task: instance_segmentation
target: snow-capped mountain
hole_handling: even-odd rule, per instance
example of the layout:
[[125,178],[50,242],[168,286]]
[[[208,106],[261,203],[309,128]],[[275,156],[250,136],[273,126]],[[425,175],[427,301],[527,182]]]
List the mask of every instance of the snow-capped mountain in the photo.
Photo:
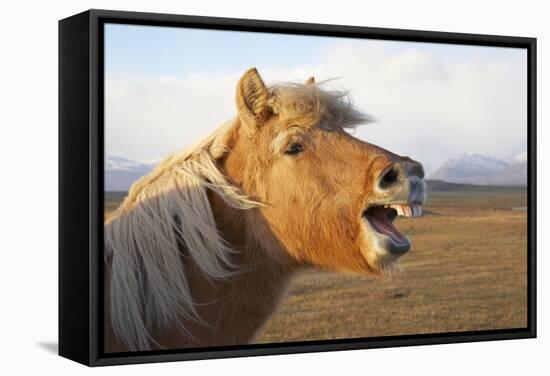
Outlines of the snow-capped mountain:
[[123,157],[115,156],[106,156],[105,161],[105,176],[104,174],[105,191],[127,191],[136,180],[142,176],[148,173],[154,168],[155,164],[151,164],[134,161]]
[[[427,178],[431,180],[440,180],[451,183],[486,185],[525,186],[527,182],[527,153],[523,152],[509,162],[493,157],[480,154],[468,153],[446,161]],[[144,163],[117,156],[105,156],[105,191],[115,192],[120,191],[126,192],[135,181],[152,170],[157,163]]]
[[105,169],[116,170],[142,170],[148,168],[149,164],[134,161],[123,157],[117,156],[106,156],[105,161]]
[[488,184],[495,185],[503,185],[526,186],[527,184],[528,169],[527,160],[527,154],[528,153],[524,152],[515,157],[509,165],[499,173],[494,175],[489,178]]
[[506,161],[490,156],[472,153],[467,153],[455,158],[450,159],[446,161],[436,170],[429,177],[429,179],[436,180],[442,180],[447,182],[456,183],[486,185],[527,185],[527,164],[526,153],[522,153],[515,158],[510,162]]

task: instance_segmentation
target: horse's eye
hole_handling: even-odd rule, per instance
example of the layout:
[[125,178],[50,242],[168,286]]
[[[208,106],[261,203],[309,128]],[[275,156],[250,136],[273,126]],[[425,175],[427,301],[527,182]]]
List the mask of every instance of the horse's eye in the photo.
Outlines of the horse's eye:
[[292,155],[296,155],[302,152],[304,149],[303,145],[295,143],[294,143],[290,145],[290,146],[285,152],[285,154]]

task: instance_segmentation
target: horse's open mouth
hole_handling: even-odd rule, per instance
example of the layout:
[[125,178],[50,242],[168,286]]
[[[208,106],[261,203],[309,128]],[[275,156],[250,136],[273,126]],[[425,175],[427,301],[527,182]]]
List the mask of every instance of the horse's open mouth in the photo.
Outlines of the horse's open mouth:
[[418,217],[422,215],[423,209],[421,205],[413,204],[387,204],[385,205],[373,205],[363,212],[363,216],[368,222],[373,229],[390,240],[389,249],[390,252],[396,254],[401,254],[407,252],[410,248],[410,242],[393,224],[394,219],[398,216],[413,217]]

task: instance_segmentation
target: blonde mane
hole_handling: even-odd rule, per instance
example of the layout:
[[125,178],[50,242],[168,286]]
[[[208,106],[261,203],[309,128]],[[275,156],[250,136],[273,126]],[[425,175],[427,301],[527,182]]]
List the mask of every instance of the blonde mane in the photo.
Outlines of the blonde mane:
[[[224,279],[234,274],[237,266],[232,264],[231,255],[235,252],[219,233],[207,194],[208,189],[214,191],[231,207],[244,210],[258,207],[263,204],[249,198],[229,182],[215,162],[228,152],[224,142],[226,135],[237,120],[233,120],[223,125],[204,140],[193,146],[164,160],[150,173],[133,184],[127,196],[119,208],[105,220],[104,234],[105,256],[106,274],[110,279],[111,326],[116,338],[130,350],[149,350],[155,342],[151,334],[154,328],[162,329],[176,326],[184,333],[189,334],[181,323],[183,319],[200,321],[186,276],[181,251],[183,246],[206,277]],[[371,119],[354,108],[344,92],[320,90],[319,85],[300,85],[287,83],[270,87],[272,111],[282,118],[299,119],[302,124],[318,125],[327,129],[354,127],[358,124],[367,122]]]

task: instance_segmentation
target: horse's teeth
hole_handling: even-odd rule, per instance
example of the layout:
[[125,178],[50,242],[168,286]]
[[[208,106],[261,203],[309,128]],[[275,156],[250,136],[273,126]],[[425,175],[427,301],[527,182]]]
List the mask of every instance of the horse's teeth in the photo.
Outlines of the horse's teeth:
[[414,217],[418,217],[422,215],[422,212],[423,210],[421,205],[412,205],[413,215]]
[[391,205],[389,206],[398,212],[396,213],[400,216],[404,215],[404,212],[401,205]]
[[398,216],[414,217],[418,217],[422,215],[423,209],[421,205],[417,205],[397,204],[392,204],[390,205],[385,205],[385,207],[390,208],[396,210]]

